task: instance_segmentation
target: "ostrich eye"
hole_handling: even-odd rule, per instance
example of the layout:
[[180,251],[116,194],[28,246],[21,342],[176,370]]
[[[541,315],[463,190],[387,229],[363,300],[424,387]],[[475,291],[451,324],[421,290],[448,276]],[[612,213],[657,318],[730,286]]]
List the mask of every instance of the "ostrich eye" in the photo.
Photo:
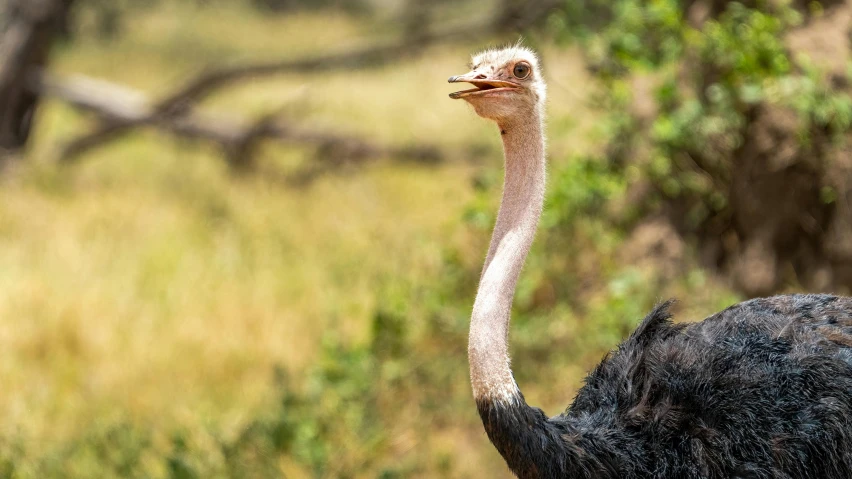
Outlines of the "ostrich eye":
[[531,69],[530,65],[524,62],[520,62],[514,66],[513,71],[514,76],[519,79],[523,79],[529,76]]

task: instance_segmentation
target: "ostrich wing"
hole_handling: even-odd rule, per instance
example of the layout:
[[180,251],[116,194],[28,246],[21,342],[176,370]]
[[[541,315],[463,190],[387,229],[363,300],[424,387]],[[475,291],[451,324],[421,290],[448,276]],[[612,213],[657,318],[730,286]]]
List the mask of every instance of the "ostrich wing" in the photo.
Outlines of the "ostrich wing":
[[648,315],[631,337],[612,353],[588,376],[586,383],[565,413],[549,420],[551,426],[561,431],[570,449],[579,442],[594,445],[594,449],[607,457],[608,470],[618,469],[618,476],[602,471],[595,477],[715,477],[852,478],[852,298],[823,295],[787,295],[742,302],[695,324],[671,324],[665,303]]

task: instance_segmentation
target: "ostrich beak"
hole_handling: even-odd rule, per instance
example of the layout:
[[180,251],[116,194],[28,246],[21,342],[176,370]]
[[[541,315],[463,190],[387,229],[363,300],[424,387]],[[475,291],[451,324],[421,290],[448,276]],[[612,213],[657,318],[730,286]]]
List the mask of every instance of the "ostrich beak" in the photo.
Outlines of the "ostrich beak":
[[458,99],[476,95],[481,96],[487,94],[514,90],[520,87],[518,84],[507,81],[488,78],[485,74],[473,71],[463,75],[453,76],[448,79],[448,83],[454,83],[463,82],[473,84],[475,88],[450,93],[449,97],[453,99]]

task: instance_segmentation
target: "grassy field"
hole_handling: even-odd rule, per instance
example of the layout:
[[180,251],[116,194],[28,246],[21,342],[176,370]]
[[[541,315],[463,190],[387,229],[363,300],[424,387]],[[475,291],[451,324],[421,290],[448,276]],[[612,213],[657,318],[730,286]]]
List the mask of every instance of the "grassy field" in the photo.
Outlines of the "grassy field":
[[[371,322],[385,297],[432,289],[442,281],[447,248],[450,244],[472,264],[480,262],[483,232],[474,238],[461,221],[475,196],[471,181],[484,172],[497,176],[501,163],[498,134],[464,105],[447,99],[446,77],[463,71],[469,53],[482,44],[432,48],[420,57],[373,70],[312,75],[293,75],[246,84],[208,102],[209,109],[255,116],[288,102],[287,118],[392,144],[435,143],[448,152],[447,162],[433,167],[398,164],[385,159],[359,170],[325,177],[305,188],[291,188],[265,173],[311,160],[309,152],[270,146],[263,149],[261,175],[232,178],[218,154],[207,146],[177,141],[154,132],[140,132],[92,154],[72,168],[59,168],[50,161],[58,143],[87,128],[89,120],[52,101],[40,113],[35,142],[26,163],[2,180],[0,200],[0,435],[43,449],[61,446],[100,424],[125,418],[154,432],[154,442],[167,449],[170,431],[205,429],[233,435],[253,416],[276,403],[274,370],[281,367],[295,383],[304,380],[322,355],[323,340],[330,331],[345,344],[369,344]],[[82,73],[134,86],[157,95],[213,61],[310,55],[390,33],[383,26],[327,12],[276,17],[230,8],[203,10],[168,5],[141,15],[122,39],[107,43],[88,38],[59,50],[54,67],[62,73]],[[388,432],[382,451],[407,457],[421,452],[437,459],[409,474],[414,476],[493,477],[506,471],[480,430],[471,401],[461,422],[417,430],[431,420],[424,414]],[[587,105],[591,90],[578,53],[544,46],[543,52],[550,79],[550,143],[556,165],[570,153],[594,150],[596,118]],[[531,399],[552,409],[566,405],[588,364],[566,366],[553,380],[565,385],[555,390],[547,384],[526,388]],[[286,477],[308,477],[312,472],[284,459],[279,472]],[[562,335],[584,328],[570,322],[584,315],[563,312]],[[463,351],[464,342],[452,337],[453,344],[432,343],[432,347]],[[395,458],[390,455],[365,468],[373,473]],[[718,303],[719,299],[706,293],[692,307]],[[467,384],[454,383],[456,397],[466,398]],[[483,160],[469,161],[471,147],[484,151]],[[83,469],[69,472],[69,476],[100,477]],[[466,362],[449,365],[465,377]],[[699,292],[704,286],[700,280],[685,289]],[[404,394],[389,406],[403,409]],[[167,476],[167,471],[153,467],[151,474]],[[416,296],[406,310],[418,310]],[[593,294],[587,312],[595,313]],[[331,469],[322,475],[344,475]]]
[[[85,128],[85,120],[57,103],[42,110],[31,165],[16,172],[0,191],[0,224],[2,228],[2,322],[3,425],[52,435],[116,408],[130,410],[145,420],[170,421],[183,417],[238,417],[240,411],[258,405],[275,363],[297,372],[311,362],[322,332],[332,318],[354,342],[364,337],[363,318],[373,309],[375,284],[403,275],[427,277],[466,200],[471,169],[460,160],[440,169],[379,164],[350,175],[325,178],[308,189],[293,189],[262,177],[232,179],[216,151],[149,133],[138,134],[95,153],[74,169],[59,169],[48,163],[55,142]],[[267,19],[244,12],[176,11],[152,11],[117,44],[84,43],[59,52],[57,69],[97,76],[158,92],[223,54],[227,58],[311,53],[307,44],[319,51],[361,33],[354,21],[324,15]],[[442,133],[460,131],[468,113],[446,99],[436,79],[464,64],[462,53],[440,52],[440,68],[425,60],[382,71],[290,78],[250,85],[215,102],[214,108],[252,115],[303,85],[309,85],[294,118],[388,141],[408,142],[422,137],[448,144]],[[283,37],[275,32],[313,31],[330,22],[335,26],[309,43],[298,33]],[[307,153],[268,148],[262,161],[270,162]],[[213,35],[213,31],[230,26],[239,14],[239,34]],[[410,114],[433,104],[441,110]],[[358,84],[347,94],[340,86]],[[410,96],[412,86],[426,93]]]

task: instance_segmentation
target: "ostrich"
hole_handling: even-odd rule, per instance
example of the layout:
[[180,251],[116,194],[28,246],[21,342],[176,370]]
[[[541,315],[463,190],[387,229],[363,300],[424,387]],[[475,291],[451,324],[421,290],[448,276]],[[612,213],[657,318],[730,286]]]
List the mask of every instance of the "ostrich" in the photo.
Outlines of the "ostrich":
[[523,46],[515,46],[474,55],[471,72],[450,78],[448,82],[468,82],[475,87],[450,94],[450,98],[466,100],[479,116],[497,122],[504,148],[505,178],[501,204],[473,306],[469,339],[469,363],[473,395],[487,435],[515,475],[521,478],[852,478],[852,298],[811,294],[778,296],[741,302],[694,324],[672,324],[667,302],[653,309],[626,340],[591,372],[568,410],[550,419],[540,409],[528,406],[514,379],[508,352],[508,330],[515,285],[530,248],[541,213],[545,186],[544,107],[546,88],[536,54]]

